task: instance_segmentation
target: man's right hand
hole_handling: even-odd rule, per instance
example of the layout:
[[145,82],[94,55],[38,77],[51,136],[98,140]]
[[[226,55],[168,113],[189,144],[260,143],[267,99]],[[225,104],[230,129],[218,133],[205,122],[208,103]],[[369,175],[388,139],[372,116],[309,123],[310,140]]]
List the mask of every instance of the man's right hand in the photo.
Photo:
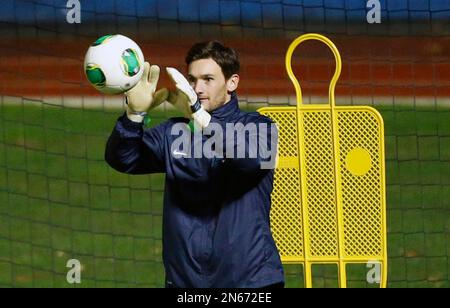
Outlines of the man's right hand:
[[131,89],[125,92],[128,107],[127,110],[127,117],[134,122],[142,122],[147,111],[150,109],[154,108],[163,102],[168,99],[169,91],[165,88],[161,89],[155,92],[159,78],[160,72],[160,68],[156,65],[150,66],[149,62],[144,62],[144,72],[138,83]]

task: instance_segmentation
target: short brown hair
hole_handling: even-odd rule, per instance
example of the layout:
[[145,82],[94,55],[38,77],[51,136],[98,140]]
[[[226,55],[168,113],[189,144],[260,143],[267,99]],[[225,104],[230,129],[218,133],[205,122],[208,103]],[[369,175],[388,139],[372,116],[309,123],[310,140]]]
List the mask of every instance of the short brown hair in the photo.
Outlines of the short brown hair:
[[214,60],[221,68],[226,80],[227,80],[233,75],[239,73],[240,65],[238,55],[235,50],[231,48],[223,46],[220,42],[216,41],[210,41],[208,42],[203,42],[193,45],[187,54],[185,61],[187,65],[197,60],[210,58]]

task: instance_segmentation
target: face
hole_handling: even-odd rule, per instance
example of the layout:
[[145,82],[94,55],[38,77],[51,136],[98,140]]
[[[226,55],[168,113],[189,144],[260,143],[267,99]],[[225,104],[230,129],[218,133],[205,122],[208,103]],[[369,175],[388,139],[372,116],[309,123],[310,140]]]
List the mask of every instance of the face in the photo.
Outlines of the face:
[[236,74],[232,76],[226,81],[221,68],[213,59],[200,59],[190,63],[188,69],[188,80],[198,96],[201,104],[205,110],[210,112],[220,107],[230,101],[232,92],[236,90],[239,80],[239,76]]

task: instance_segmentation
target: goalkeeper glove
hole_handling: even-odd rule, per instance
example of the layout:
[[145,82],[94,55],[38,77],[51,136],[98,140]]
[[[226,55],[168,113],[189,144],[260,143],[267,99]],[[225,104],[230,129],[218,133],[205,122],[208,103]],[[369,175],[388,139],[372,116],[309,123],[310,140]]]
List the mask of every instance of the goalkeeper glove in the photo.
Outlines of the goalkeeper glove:
[[180,73],[177,69],[168,67],[166,70],[169,76],[174,83],[177,89],[176,93],[170,92],[167,100],[177,108],[182,111],[184,115],[188,117],[192,117],[197,124],[202,128],[207,127],[211,119],[210,114],[202,107],[194,90],[190,85],[186,78]]
[[139,82],[131,89],[124,93],[127,100],[127,116],[131,121],[140,123],[143,122],[145,116],[148,110],[154,108],[166,100],[167,100],[169,94],[168,90],[164,88],[155,92],[160,73],[160,68],[156,65],[150,66],[149,62],[145,62],[144,67],[144,72]]

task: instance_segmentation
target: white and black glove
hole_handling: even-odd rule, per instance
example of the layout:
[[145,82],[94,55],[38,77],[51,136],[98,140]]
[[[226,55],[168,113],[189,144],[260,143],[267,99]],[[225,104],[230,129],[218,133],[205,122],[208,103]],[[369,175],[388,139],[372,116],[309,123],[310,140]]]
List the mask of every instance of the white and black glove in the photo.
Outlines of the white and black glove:
[[191,118],[202,128],[207,127],[211,119],[211,115],[202,107],[197,95],[194,90],[190,85],[188,81],[178,70],[174,68],[168,67],[166,70],[169,76],[174,83],[177,89],[176,93],[170,92],[167,99],[170,103],[183,112],[186,117]]

